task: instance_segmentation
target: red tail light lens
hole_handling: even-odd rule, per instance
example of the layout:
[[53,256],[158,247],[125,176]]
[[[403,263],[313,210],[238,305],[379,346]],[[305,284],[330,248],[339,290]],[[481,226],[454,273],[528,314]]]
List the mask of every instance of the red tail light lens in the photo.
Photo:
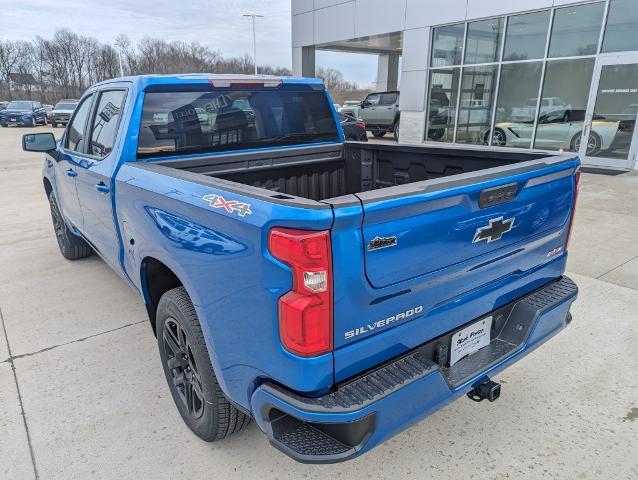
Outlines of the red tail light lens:
[[317,356],[331,351],[333,347],[333,333],[332,306],[333,296],[331,247],[329,231],[310,231],[282,228],[273,228],[269,235],[269,249],[272,255],[291,267],[293,276],[293,289],[281,297],[278,302],[280,338],[284,347],[294,354],[305,357]]
[[577,199],[580,187],[580,177],[581,173],[580,171],[576,171],[574,179],[574,191],[572,208],[569,223],[567,239],[566,244],[566,250],[569,249],[571,238],[576,207]]

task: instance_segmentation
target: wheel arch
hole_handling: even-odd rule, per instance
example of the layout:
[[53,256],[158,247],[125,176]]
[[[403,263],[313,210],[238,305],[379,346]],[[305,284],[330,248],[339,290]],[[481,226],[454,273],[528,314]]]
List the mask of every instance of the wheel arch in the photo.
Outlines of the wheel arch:
[[142,260],[140,270],[140,283],[143,296],[151,327],[156,335],[156,327],[155,322],[157,309],[160,299],[164,293],[172,289],[185,285],[176,273],[164,263],[156,258],[151,256],[147,256]]
[[49,197],[49,196],[53,190],[52,184],[51,184],[50,180],[46,177],[44,177],[43,180],[43,184],[45,192],[47,197]]

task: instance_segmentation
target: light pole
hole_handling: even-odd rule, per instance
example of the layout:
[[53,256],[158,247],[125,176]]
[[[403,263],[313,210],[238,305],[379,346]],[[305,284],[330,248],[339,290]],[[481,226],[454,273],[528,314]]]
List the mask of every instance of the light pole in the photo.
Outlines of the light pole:
[[123,69],[122,52],[122,46],[120,43],[116,41],[115,43],[115,47],[117,48],[118,53],[119,65],[120,73],[120,77],[124,77]]
[[254,72],[256,76],[258,73],[257,67],[256,46],[256,37],[255,22],[256,18],[261,18],[265,17],[263,15],[253,14],[245,14],[242,16],[247,17],[251,17],[252,19],[252,23],[253,45],[253,52],[254,68]]

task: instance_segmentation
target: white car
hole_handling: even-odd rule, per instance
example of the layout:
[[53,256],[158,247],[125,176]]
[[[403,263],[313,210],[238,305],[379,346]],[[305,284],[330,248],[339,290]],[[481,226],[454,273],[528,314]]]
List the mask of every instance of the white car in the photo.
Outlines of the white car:
[[[557,150],[561,149],[577,152],[580,148],[584,122],[584,111],[567,111],[560,110],[543,115],[539,119],[534,148],[540,149]],[[492,137],[492,145],[526,148],[530,147],[533,131],[533,122],[500,122],[495,125]],[[595,155],[601,151],[610,149],[618,132],[619,120],[609,120],[600,118],[593,121],[589,136],[586,155]],[[489,131],[484,134],[484,143],[489,142]]]
[[341,113],[348,114],[356,118],[359,118],[359,114],[361,105],[361,101],[345,101],[341,109]]

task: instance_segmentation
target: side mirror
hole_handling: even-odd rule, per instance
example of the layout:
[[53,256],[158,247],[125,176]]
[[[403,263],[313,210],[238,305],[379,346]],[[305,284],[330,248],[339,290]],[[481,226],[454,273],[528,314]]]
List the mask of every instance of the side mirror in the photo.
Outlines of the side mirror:
[[24,151],[39,152],[46,152],[56,150],[57,146],[56,140],[52,133],[48,133],[27,134],[23,135],[22,142],[22,147]]
[[361,102],[360,108],[364,109],[365,108],[369,106],[371,104],[367,101],[362,101],[364,102]]

